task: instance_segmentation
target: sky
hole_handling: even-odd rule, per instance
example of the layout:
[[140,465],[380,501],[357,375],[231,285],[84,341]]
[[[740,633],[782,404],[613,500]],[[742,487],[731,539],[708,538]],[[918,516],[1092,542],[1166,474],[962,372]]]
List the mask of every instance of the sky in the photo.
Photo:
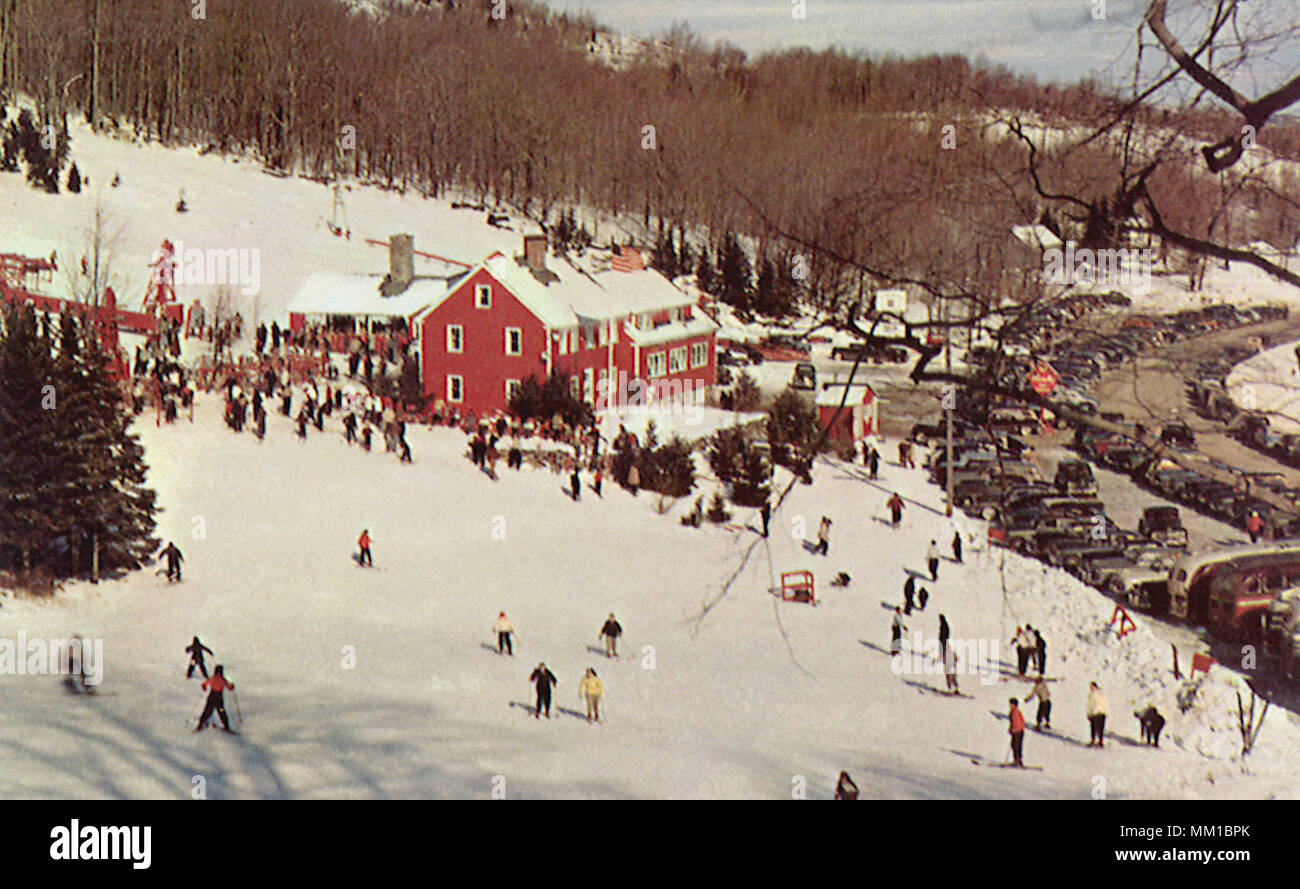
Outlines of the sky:
[[983,59],[1045,81],[1074,82],[1089,75],[1107,81],[1130,76],[1135,34],[1146,4],[1143,0],[803,0],[807,13],[801,21],[793,18],[797,0],[544,0],[550,7],[567,12],[587,12],[612,30],[639,36],[654,36],[667,30],[674,22],[685,21],[706,41],[727,40],[753,56],[767,50],[806,46],[817,48],[835,46],[879,56],[913,56],[929,54],[962,54],[973,60]]

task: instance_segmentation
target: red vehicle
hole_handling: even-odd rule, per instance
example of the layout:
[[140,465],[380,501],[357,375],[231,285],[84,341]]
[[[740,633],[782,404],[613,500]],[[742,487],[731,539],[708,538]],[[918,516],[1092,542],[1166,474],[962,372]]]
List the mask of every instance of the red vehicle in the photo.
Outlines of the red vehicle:
[[1229,639],[1252,639],[1261,637],[1266,624],[1269,605],[1282,590],[1300,584],[1300,555],[1287,559],[1261,563],[1266,557],[1245,560],[1215,573],[1209,586],[1207,626],[1213,636]]

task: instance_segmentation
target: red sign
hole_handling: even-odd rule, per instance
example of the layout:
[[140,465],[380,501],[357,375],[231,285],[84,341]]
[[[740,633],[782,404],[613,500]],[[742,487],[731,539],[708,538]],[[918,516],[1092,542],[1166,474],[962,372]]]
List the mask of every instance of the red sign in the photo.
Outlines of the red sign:
[[1029,379],[1031,386],[1038,395],[1045,396],[1051,393],[1057,385],[1059,378],[1053,369],[1045,363],[1039,363],[1031,373]]

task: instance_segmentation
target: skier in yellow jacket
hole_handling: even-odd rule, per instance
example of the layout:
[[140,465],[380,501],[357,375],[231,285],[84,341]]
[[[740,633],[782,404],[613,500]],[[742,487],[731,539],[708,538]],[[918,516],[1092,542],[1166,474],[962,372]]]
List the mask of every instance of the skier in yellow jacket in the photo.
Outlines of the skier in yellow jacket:
[[587,711],[586,717],[588,722],[599,721],[599,702],[604,694],[603,682],[598,678],[594,669],[588,668],[580,681],[578,689],[580,696],[585,700]]

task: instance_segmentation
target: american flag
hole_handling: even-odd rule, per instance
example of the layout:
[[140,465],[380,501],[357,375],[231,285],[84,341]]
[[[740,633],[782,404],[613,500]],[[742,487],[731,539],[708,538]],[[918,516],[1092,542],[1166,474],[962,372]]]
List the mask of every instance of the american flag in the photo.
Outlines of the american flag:
[[645,269],[644,259],[640,250],[634,247],[624,246],[619,248],[619,254],[612,257],[611,268],[616,271],[623,272],[631,272]]

